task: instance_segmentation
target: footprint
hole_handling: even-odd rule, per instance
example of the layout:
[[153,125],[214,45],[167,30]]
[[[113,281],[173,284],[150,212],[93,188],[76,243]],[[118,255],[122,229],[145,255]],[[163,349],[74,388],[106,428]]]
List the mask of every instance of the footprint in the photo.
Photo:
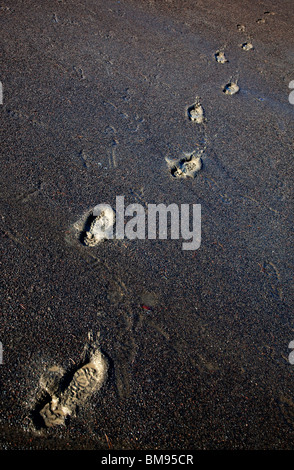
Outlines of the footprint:
[[251,42],[246,42],[242,44],[241,47],[243,50],[248,51],[253,50],[254,48]]
[[195,178],[197,174],[202,168],[202,161],[201,156],[205,150],[194,152],[187,154],[182,158],[176,159],[172,159],[166,158],[167,163],[171,173],[175,177],[190,177]]
[[105,204],[98,204],[91,212],[87,218],[84,225],[79,237],[80,241],[83,245],[90,246],[95,246],[100,242],[105,239],[113,239],[113,228],[115,220],[115,214],[113,210],[109,205]]
[[45,130],[48,130],[48,125],[39,120],[32,116],[35,116],[33,115],[28,115],[22,111],[14,109],[8,108],[5,106],[2,107],[7,111],[8,115],[8,116],[14,119],[23,119],[27,121],[34,126],[36,126]]
[[38,195],[43,188],[43,184],[40,180],[37,185],[31,189],[20,194],[15,197],[16,201],[19,201],[23,203],[27,201],[32,197]]
[[81,367],[76,370],[68,386],[62,392],[62,378],[61,373],[64,371],[56,366],[50,369],[46,375],[41,378],[40,384],[49,395],[51,395],[51,400],[39,411],[46,427],[51,427],[65,424],[66,418],[76,413],[78,407],[85,403],[90,396],[95,392],[100,390],[106,379],[108,368],[108,363],[96,342],[91,347],[91,352],[88,361]]
[[73,66],[73,71],[75,72],[76,76],[82,80],[84,80],[86,78],[83,70],[81,67]]
[[217,51],[215,54],[215,60],[219,63],[223,64],[229,62],[227,58],[226,59],[225,55],[223,51]]
[[239,92],[239,85],[238,87],[237,83],[231,81],[223,88],[223,92],[228,95],[233,95]]
[[198,97],[196,97],[196,100],[194,104],[188,108],[188,116],[190,120],[200,124],[204,122],[204,111],[202,105],[201,105]]
[[79,152],[79,156],[81,160],[84,167],[88,169],[91,167],[91,158],[87,152],[83,149]]
[[[265,18],[260,18],[256,20],[256,23],[259,24],[265,24],[267,22]],[[271,16],[276,14],[275,12],[265,11],[264,14],[266,16]]]
[[244,25],[238,24],[237,26],[237,30],[240,32],[244,32],[246,28]]

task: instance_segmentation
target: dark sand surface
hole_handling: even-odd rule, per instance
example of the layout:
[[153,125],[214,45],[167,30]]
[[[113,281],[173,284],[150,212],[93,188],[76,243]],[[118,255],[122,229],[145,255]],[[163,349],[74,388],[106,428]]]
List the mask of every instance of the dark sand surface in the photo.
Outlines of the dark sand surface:
[[[293,156],[294,106],[289,103],[289,82],[294,79],[293,1],[163,1],[107,0],[20,2],[6,0],[1,8],[1,80],[4,91],[1,118],[1,243],[2,251],[0,339],[3,345],[3,362],[0,366],[1,391],[0,440],[2,449],[294,449],[294,367],[288,360],[290,341],[294,340],[293,313]],[[93,248],[84,247],[71,237],[70,228],[87,211],[100,202],[114,204],[117,195],[124,195],[127,203],[202,204],[202,243],[198,251],[182,251],[182,240],[109,240]],[[109,359],[110,371],[104,386],[63,426],[44,429],[38,414],[42,403],[39,379],[50,366],[59,365],[69,374],[79,365],[89,331],[100,332],[101,348]],[[165,159],[206,146],[202,169],[195,179],[179,179],[171,177]],[[207,121],[199,125],[188,120],[187,109],[199,96]],[[241,91],[232,97],[224,94],[221,89],[231,80],[237,80]],[[222,47],[229,62],[220,65],[213,56]],[[239,45],[250,40],[255,49],[244,52]]]

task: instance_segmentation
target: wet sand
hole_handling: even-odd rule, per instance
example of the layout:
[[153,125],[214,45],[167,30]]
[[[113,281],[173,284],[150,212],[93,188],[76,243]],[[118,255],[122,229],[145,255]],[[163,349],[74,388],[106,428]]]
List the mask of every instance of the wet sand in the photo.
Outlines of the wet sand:
[[[1,81],[3,85],[2,123],[1,210],[2,265],[0,341],[3,347],[3,362],[0,366],[1,393],[0,440],[2,450],[125,449],[220,450],[293,449],[294,425],[294,366],[289,361],[289,344],[293,339],[293,159],[294,106],[289,103],[289,82],[294,79],[293,20],[292,1],[195,1],[73,1],[6,3],[0,9],[2,32]],[[73,227],[95,204],[106,203],[114,207],[116,196],[125,196],[126,204],[202,204],[202,240],[199,250],[182,251],[182,240],[107,240],[95,246],[85,246],[73,234]],[[41,386],[51,367],[58,372],[62,390],[68,390],[86,361],[85,350],[91,331],[94,337],[99,333],[99,346],[109,365],[105,382],[60,425],[46,427],[40,413],[53,397]],[[194,178],[175,178],[166,160],[203,150],[201,167]],[[240,87],[236,94],[223,93],[230,82]],[[188,111],[200,103],[204,116],[196,108],[194,121]],[[228,61],[215,60],[222,51]],[[254,48],[241,47],[250,42]]]

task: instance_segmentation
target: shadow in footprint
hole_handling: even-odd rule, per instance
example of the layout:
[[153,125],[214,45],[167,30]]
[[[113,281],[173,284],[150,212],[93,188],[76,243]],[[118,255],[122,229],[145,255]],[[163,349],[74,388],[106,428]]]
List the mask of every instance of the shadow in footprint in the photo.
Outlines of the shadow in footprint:
[[95,221],[96,217],[95,217],[92,212],[87,218],[84,224],[84,226],[81,232],[79,237],[79,241],[85,246],[89,245],[88,244],[87,242],[88,238],[88,233],[90,232],[91,228],[91,227]]

